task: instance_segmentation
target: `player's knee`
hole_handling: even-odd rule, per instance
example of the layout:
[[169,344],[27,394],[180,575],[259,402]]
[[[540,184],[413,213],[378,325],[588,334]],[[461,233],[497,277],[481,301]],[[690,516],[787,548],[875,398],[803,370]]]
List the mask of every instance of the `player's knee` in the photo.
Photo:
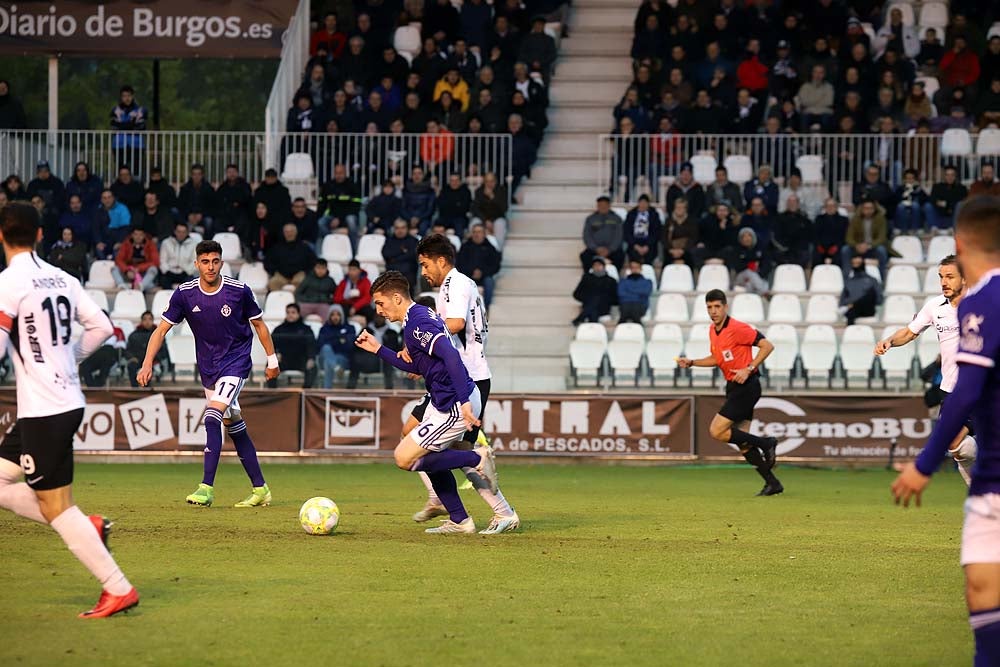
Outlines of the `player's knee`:
[[712,438],[721,441],[728,441],[729,427],[723,424],[718,424],[714,421],[710,424],[709,431]]
[[394,453],[394,459],[397,466],[402,470],[410,471],[414,462],[413,458],[405,452],[401,451],[398,448]]

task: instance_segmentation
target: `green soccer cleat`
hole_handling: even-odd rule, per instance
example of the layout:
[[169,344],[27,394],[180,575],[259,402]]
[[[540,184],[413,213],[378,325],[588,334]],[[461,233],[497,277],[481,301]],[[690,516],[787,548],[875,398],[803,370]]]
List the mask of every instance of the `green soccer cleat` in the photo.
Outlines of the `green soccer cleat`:
[[214,500],[214,490],[212,486],[201,483],[198,487],[195,492],[186,497],[186,502],[190,504],[207,507],[211,506]]
[[268,506],[271,502],[272,496],[267,483],[260,487],[253,487],[250,495],[245,499],[235,504],[236,508],[247,507],[259,507]]

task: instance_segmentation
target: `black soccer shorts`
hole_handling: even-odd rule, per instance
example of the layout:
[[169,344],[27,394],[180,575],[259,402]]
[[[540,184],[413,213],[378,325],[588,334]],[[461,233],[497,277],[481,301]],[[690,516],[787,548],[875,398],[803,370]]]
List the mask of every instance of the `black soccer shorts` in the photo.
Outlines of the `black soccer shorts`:
[[7,430],[0,442],[0,458],[11,462],[19,466],[21,465],[20,458],[22,452],[20,430],[16,420]]
[[762,391],[758,375],[753,374],[745,383],[741,384],[731,381],[726,383],[726,400],[718,414],[730,420],[735,424],[752,419],[754,409],[761,396]]
[[[487,379],[474,382],[480,391],[481,409],[478,418],[482,420],[485,410],[485,406],[489,396],[491,387],[491,379]],[[430,402],[430,396],[428,392],[413,409],[410,414],[419,422],[423,420],[426,409]],[[479,427],[474,427],[471,431],[467,431],[463,439],[466,442],[474,444],[477,441],[480,429]]]
[[49,416],[18,419],[16,432],[19,431],[21,452],[20,465],[24,471],[27,484],[36,491],[51,490],[72,484],[74,459],[73,446],[74,437],[82,421],[84,409],[79,408],[71,411]]

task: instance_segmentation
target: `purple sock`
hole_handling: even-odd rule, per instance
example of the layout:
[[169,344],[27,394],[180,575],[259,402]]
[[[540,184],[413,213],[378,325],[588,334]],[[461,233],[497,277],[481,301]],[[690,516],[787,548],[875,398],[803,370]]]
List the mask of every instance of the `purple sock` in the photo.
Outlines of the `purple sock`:
[[434,490],[442,504],[448,510],[450,520],[456,523],[460,523],[467,519],[468,515],[464,507],[457,489],[457,484],[453,474],[450,470],[429,472],[428,476],[432,483]]
[[974,667],[994,667],[1000,664],[1000,607],[991,609],[970,613],[970,624],[973,628],[975,639],[975,650]]
[[412,470],[417,471],[423,471],[429,474],[433,472],[446,471],[468,467],[478,467],[482,458],[475,452],[449,449],[438,452],[431,452],[417,461]]
[[206,446],[204,452],[204,472],[202,484],[213,486],[220,459],[222,446],[222,413],[214,408],[206,408],[204,415],[204,422],[206,434]]
[[248,433],[246,425],[243,419],[229,425],[227,430],[234,444],[242,464],[254,487],[262,487],[265,482],[254,445]]

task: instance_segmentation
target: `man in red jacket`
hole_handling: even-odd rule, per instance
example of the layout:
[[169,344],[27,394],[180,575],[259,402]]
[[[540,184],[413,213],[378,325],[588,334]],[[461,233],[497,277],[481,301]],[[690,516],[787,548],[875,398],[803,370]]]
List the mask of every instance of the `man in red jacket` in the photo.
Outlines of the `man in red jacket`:
[[339,60],[342,55],[347,42],[347,35],[339,30],[338,25],[338,15],[334,12],[328,12],[323,19],[324,25],[312,34],[310,41],[310,55],[315,56],[320,45],[325,43],[327,51],[333,60]]
[[351,260],[348,266],[347,276],[338,284],[334,297],[334,303],[341,305],[349,317],[357,315],[363,316],[367,320],[373,319],[375,313],[371,305],[371,283],[366,272],[362,270],[357,260]]
[[156,245],[146,234],[142,229],[133,229],[130,236],[124,240],[119,248],[112,273],[117,285],[121,289],[140,289],[145,292],[155,287],[158,273],[159,257]]
[[968,49],[967,40],[963,35],[957,35],[954,39],[954,45],[941,59],[940,68],[942,75],[942,82],[947,86],[953,88],[963,88],[975,84],[980,75],[980,66],[978,56]]

